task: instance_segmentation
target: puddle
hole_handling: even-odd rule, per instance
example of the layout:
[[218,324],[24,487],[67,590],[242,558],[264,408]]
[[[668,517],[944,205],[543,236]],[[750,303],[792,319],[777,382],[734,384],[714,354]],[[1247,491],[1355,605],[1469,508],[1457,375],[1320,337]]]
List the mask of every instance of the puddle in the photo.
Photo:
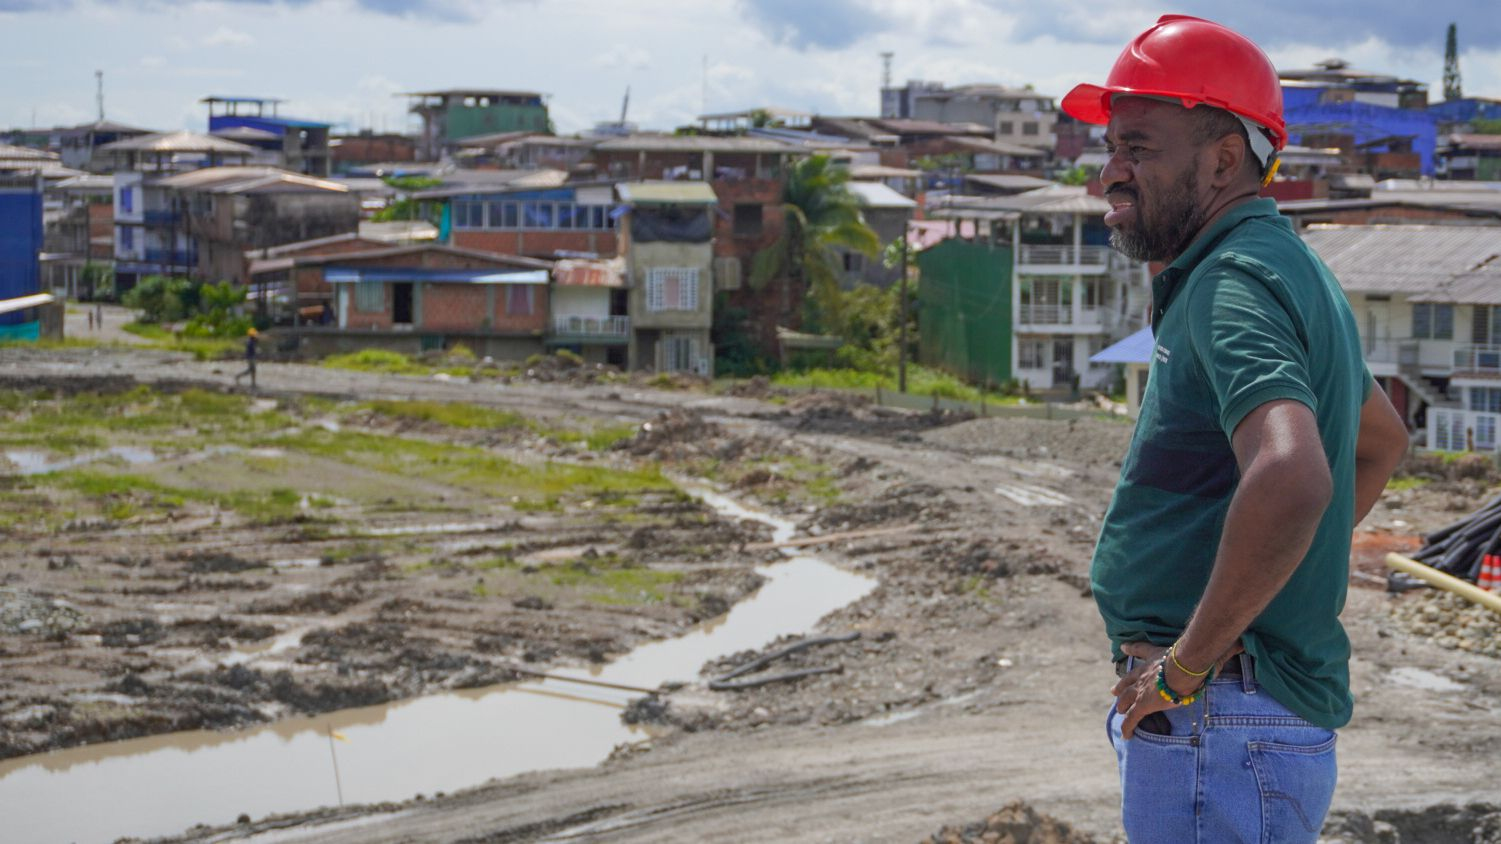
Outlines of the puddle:
[[44,451],[27,449],[9,449],[4,451],[4,455],[16,468],[18,474],[27,476],[51,473],[113,457],[118,457],[131,466],[155,462],[159,459],[151,449],[128,446],[115,446],[108,449],[65,457],[55,457]]
[[[621,723],[619,710],[638,694],[551,680],[451,692],[392,704],[287,720],[262,728],[232,733],[196,731],[86,747],[0,762],[0,806],[4,806],[5,840],[103,842],[126,836],[148,837],[178,833],[197,823],[230,824],[242,813],[254,817],[339,804],[406,800],[420,793],[450,792],[528,771],[598,765],[618,745],[647,738],[645,731]],[[873,579],[843,570],[810,556],[784,552],[786,560],[757,568],[767,582],[728,613],[674,639],[648,644],[599,669],[558,669],[551,673],[645,688],[695,679],[704,662],[743,650],[760,648],[783,635],[806,633],[821,617],[864,596],[877,585]],[[772,524],[778,541],[792,538],[792,523],[754,512],[716,493],[690,490],[724,515]],[[256,650],[232,655],[229,660],[264,658],[293,647],[305,630],[287,632]],[[80,795],[87,795],[88,812],[78,811]],[[343,734],[347,741],[332,740],[330,730]]]
[[352,533],[362,536],[389,537],[451,533],[474,533],[503,531],[507,529],[506,524],[491,522],[478,522],[474,523],[446,523],[398,526],[385,528],[362,528]]

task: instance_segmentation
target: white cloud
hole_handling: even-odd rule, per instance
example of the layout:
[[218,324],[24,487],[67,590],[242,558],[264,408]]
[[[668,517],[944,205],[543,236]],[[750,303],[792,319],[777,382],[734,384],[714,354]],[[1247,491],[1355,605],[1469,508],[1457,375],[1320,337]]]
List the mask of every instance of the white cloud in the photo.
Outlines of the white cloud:
[[241,31],[233,30],[225,26],[221,26],[202,40],[202,45],[212,47],[226,46],[231,47],[245,47],[255,45],[256,39],[251,35]]
[[138,63],[140,67],[144,68],[153,69],[161,68],[167,66],[167,61],[164,57],[157,55],[150,55],[141,57]]
[[592,61],[596,66],[608,69],[644,70],[651,66],[651,54],[646,50],[639,48],[632,48],[620,45],[595,57]]

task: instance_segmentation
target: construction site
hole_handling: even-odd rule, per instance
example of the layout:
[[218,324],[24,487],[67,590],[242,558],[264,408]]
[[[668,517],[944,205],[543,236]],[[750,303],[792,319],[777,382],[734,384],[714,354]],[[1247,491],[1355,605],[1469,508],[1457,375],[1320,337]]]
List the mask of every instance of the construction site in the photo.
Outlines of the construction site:
[[[8,348],[0,362],[5,470],[0,596],[0,798],[8,841],[382,842],[439,841],[1120,842],[1118,773],[1103,726],[1115,674],[1087,577],[1093,544],[1132,432],[1130,421],[1085,409],[1050,417],[882,407],[857,394],[537,371],[510,377],[410,377],[265,362],[255,392],[233,389],[235,367],[156,350]],[[1446,570],[1486,585],[1500,475],[1491,459],[1412,455],[1356,535],[1345,613],[1356,714],[1339,736],[1340,779],[1324,842],[1501,842],[1501,613],[1388,568],[1387,554],[1426,556],[1435,566],[1463,544],[1481,556]]]

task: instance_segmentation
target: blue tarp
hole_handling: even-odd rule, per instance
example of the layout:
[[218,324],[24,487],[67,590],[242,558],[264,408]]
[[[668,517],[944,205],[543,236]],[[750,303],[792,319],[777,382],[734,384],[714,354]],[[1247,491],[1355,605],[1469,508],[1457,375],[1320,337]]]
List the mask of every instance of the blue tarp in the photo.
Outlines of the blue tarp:
[[1090,363],[1148,364],[1151,360],[1155,344],[1153,334],[1150,328],[1145,328],[1091,356]]

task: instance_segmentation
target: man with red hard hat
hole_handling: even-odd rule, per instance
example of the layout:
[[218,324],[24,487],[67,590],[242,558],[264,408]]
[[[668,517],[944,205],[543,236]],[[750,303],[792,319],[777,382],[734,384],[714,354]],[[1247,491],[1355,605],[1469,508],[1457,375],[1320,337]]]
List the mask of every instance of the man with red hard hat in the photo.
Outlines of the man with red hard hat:
[[1104,124],[1109,159],[1101,174],[1113,247],[1134,259],[1168,264],[1153,280],[1154,356],[1138,424],[1097,543],[1090,579],[1118,667],[1108,725],[1123,782],[1122,817],[1129,838],[1137,842],[1315,842],[1336,786],[1335,731],[1350,719],[1349,642],[1337,617],[1344,603],[1351,530],[1375,503],[1407,445],[1405,426],[1365,367],[1355,322],[1336,279],[1259,190],[1275,173],[1277,152],[1287,144],[1278,76],[1256,44],[1226,27],[1196,18],[1168,15],[1134,39],[1119,56],[1104,85],[1079,85],[1060,104],[1084,122]]

